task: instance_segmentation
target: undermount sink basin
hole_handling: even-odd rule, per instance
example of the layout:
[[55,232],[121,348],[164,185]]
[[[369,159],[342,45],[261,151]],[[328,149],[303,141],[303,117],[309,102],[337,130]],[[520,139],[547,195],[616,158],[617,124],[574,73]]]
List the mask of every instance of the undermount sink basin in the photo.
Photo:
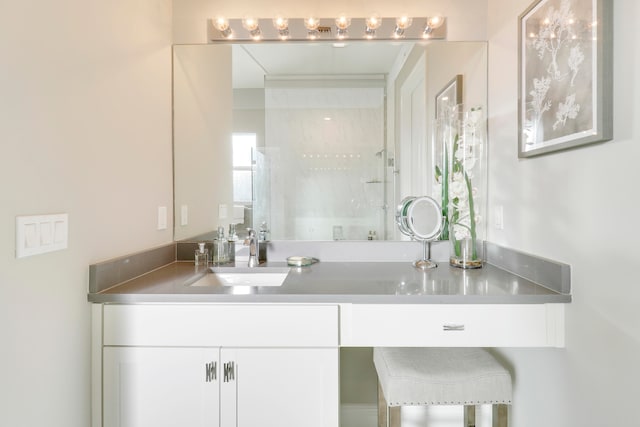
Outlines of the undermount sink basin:
[[252,268],[234,267],[213,267],[211,272],[189,286],[281,286],[285,280],[290,270],[288,267],[256,267]]

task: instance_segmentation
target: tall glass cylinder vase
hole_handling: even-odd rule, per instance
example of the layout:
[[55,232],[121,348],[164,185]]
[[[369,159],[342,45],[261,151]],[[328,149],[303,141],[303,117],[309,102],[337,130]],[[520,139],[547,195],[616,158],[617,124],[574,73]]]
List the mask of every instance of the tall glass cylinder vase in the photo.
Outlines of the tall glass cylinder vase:
[[432,197],[439,202],[442,209],[442,214],[444,221],[443,229],[440,236],[440,240],[449,240],[448,214],[449,200],[448,186],[449,166],[449,150],[451,134],[451,122],[450,115],[447,114],[443,117],[439,117],[434,120],[432,128],[433,129],[431,153],[433,153],[432,162],[433,162],[432,169],[434,171],[433,182]]
[[466,268],[481,268],[484,260],[483,243],[486,229],[485,222],[487,208],[486,185],[486,120],[483,107],[475,107],[465,110],[461,104],[453,109],[450,119],[450,138],[448,148],[448,216],[450,251],[450,264],[455,267]]

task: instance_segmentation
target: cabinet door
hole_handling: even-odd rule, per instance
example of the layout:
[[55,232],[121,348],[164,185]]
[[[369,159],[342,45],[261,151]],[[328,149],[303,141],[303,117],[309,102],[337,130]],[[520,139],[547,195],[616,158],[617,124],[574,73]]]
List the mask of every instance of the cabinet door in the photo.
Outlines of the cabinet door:
[[105,347],[103,353],[103,427],[172,427],[179,426],[200,427],[217,427],[219,423],[219,348],[195,348]]
[[221,427],[253,427],[257,426],[270,427],[338,427],[339,397],[339,354],[337,348],[221,348]]

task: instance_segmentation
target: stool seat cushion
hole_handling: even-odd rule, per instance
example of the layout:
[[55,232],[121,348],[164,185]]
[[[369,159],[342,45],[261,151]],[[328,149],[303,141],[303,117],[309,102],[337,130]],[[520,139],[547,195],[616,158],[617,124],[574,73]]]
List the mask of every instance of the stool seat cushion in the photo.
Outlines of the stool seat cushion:
[[423,405],[465,405],[488,404],[512,404],[512,386],[510,373],[485,349],[477,348],[388,348],[378,347],[374,349],[374,362],[386,402],[390,406]]

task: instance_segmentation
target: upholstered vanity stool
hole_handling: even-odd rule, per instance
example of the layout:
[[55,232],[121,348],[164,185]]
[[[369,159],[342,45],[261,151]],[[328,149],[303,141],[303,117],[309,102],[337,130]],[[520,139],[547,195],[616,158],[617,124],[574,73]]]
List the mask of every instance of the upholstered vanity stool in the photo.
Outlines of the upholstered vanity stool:
[[464,405],[465,427],[475,426],[475,405],[493,404],[492,417],[494,427],[506,427],[508,406],[512,400],[512,385],[510,373],[486,350],[479,348],[385,348],[374,348],[373,357],[378,377],[378,427],[400,427],[400,410],[401,406],[446,405]]

